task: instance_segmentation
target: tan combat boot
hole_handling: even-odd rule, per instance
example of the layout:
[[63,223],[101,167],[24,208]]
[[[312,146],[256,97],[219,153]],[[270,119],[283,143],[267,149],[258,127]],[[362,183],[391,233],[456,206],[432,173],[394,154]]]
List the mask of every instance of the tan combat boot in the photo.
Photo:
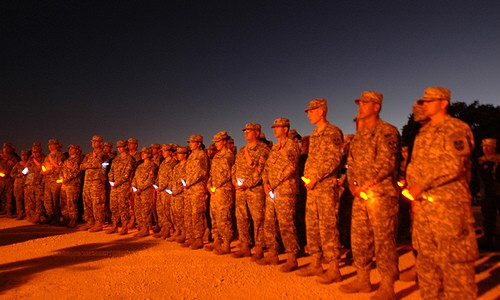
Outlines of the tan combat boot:
[[228,241],[224,241],[222,245],[220,247],[216,248],[215,248],[213,252],[217,255],[220,255],[229,254],[231,250],[230,249],[230,243]]
[[197,240],[196,238],[190,246],[190,249],[193,250],[197,250],[203,248],[203,240],[202,238],[198,238]]
[[369,274],[366,270],[357,270],[357,275],[354,281],[344,284],[339,287],[339,290],[344,293],[357,293],[361,292],[363,293],[367,293],[371,292],[372,288],[371,287]]
[[118,231],[118,224],[115,222],[114,221],[111,228],[106,230],[105,232],[106,234],[110,234],[117,233]]
[[120,231],[119,234],[120,235],[126,235],[128,233],[128,229],[127,224],[126,222],[122,222],[122,226]]
[[103,230],[103,224],[101,222],[97,222],[87,231],[92,232],[98,232]]
[[276,250],[272,249],[270,249],[265,257],[257,260],[256,263],[260,265],[277,265],[279,262],[278,252]]
[[164,237],[166,233],[166,228],[160,228],[162,229],[158,232],[153,234],[152,236],[155,238],[164,238]]
[[88,222],[84,224],[77,229],[81,231],[86,231],[94,226],[94,222]]
[[208,244],[204,247],[204,250],[209,251],[214,251],[221,246],[222,242],[222,240],[218,238],[213,242],[214,243]]
[[76,226],[76,218],[71,218],[69,224],[68,223],[67,228],[75,228]]
[[254,253],[251,257],[252,262],[253,261],[256,261],[263,258],[264,256],[264,252],[262,246],[256,246],[253,248],[255,252]]
[[323,273],[323,269],[321,263],[321,256],[319,255],[313,255],[312,258],[312,262],[306,267],[300,270],[296,273],[297,275],[306,277],[307,276],[319,276]]
[[233,253],[232,256],[234,258],[250,257],[251,256],[251,252],[249,246],[246,244],[241,245],[240,243],[240,248],[238,251]]
[[282,266],[281,266],[279,270],[282,272],[287,273],[294,271],[298,266],[297,258],[295,253],[288,253],[288,257],[286,263]]
[[142,226],[140,230],[140,231],[135,234],[135,237],[145,237],[150,235],[149,231],[149,227],[147,226]]
[[396,298],[394,288],[394,282],[392,278],[388,276],[383,276],[380,285],[379,289],[376,292],[370,299],[373,300],[395,300]]
[[324,284],[330,284],[334,282],[338,282],[342,280],[341,274],[338,267],[338,262],[336,259],[332,259],[329,264],[329,268],[322,274],[321,274],[317,280],[317,282]]

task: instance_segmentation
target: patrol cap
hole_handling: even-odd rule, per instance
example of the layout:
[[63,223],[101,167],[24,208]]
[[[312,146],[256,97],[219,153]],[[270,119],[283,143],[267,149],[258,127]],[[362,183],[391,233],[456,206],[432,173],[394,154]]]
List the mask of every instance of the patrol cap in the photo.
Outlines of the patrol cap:
[[161,147],[161,145],[159,144],[151,144],[151,148],[160,149]]
[[378,104],[382,104],[383,100],[383,96],[381,93],[374,91],[363,91],[360,97],[361,98],[356,99],[354,103],[358,104],[361,102],[367,103],[368,102],[373,102]]
[[32,147],[32,151],[33,153],[37,152],[40,153],[41,151],[41,145],[38,143],[34,143]]
[[122,147],[127,147],[127,143],[128,144],[126,140],[119,140],[116,142],[116,146],[117,148]]
[[229,137],[226,131],[221,131],[214,135],[212,142],[214,142],[212,143],[218,142],[222,140],[228,140],[229,138]]
[[202,136],[198,134],[194,134],[193,136],[192,134],[187,142],[189,143],[190,142],[196,142],[203,143],[203,138]]
[[13,149],[15,148],[13,144],[9,142],[5,142],[3,145],[3,148],[8,148]]
[[29,157],[30,151],[31,150],[21,150],[21,156],[26,155],[28,155]]
[[103,137],[98,135],[94,135],[91,140],[91,141],[102,142],[103,142]]
[[112,148],[113,146],[114,145],[110,142],[105,142],[104,141],[103,146],[107,146]]
[[421,105],[419,105],[419,100],[417,100],[413,105],[412,110],[414,117],[414,121],[418,122],[426,119],[428,118],[424,115],[423,106]]
[[497,143],[497,139],[493,138],[486,138],[482,140],[482,142],[481,146],[489,146],[497,148],[496,147]]
[[129,143],[138,144],[138,140],[135,138],[130,138],[126,141]]
[[207,150],[216,151],[217,149],[215,145],[214,144],[210,144],[207,149]]
[[174,150],[174,148],[172,144],[163,144],[161,147],[162,151],[169,151],[173,152]]
[[144,153],[151,154],[151,149],[148,147],[144,147],[141,149],[141,153]]
[[298,133],[296,129],[291,129],[288,134],[288,137],[291,139],[297,138],[300,139],[302,138],[300,134]]
[[449,103],[451,99],[451,93],[449,89],[441,87],[429,87],[424,90],[424,96],[418,100],[420,105],[422,101],[423,102],[427,102],[439,100],[447,100]]
[[79,149],[79,146],[75,144],[70,144],[68,147],[68,149],[74,148]]
[[257,123],[246,123],[245,128],[242,129],[242,131],[251,130],[257,131],[261,131],[261,125]]
[[176,151],[176,153],[181,154],[185,154],[189,153],[189,151],[188,147],[185,147],[179,146]]
[[290,127],[290,121],[286,118],[277,118],[279,119],[275,119],[273,125],[271,126],[272,128],[279,127]]
[[316,98],[312,100],[311,100],[308,106],[304,111],[307,112],[310,110],[316,109],[322,107],[327,107],[327,100],[323,98]]
[[59,145],[59,141],[55,138],[51,139],[49,139],[48,144],[49,145]]

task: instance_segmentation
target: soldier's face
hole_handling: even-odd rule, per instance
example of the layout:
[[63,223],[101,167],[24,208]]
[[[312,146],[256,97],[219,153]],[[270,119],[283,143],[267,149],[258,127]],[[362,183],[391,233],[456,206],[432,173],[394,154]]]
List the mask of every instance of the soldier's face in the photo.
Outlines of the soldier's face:
[[317,109],[312,109],[307,111],[307,116],[311,124],[315,125],[322,119],[323,111],[321,108],[315,108]]
[[359,118],[362,119],[369,117],[370,117],[377,114],[380,107],[379,105],[371,101],[369,102],[363,102],[359,101],[358,104]]
[[110,153],[112,149],[110,146],[105,146],[104,145],[103,150],[105,153]]
[[138,145],[135,143],[130,143],[129,141],[128,146],[129,150],[132,151],[136,150]]
[[218,141],[214,143],[217,150],[219,151],[225,147],[226,145],[226,140],[222,140]]
[[273,132],[276,138],[279,139],[287,136],[288,131],[286,127],[274,127],[273,130]]
[[49,144],[48,147],[50,152],[54,152],[57,151],[57,145],[55,144]]
[[201,144],[200,142],[194,141],[190,141],[189,144],[189,146],[191,150],[195,150],[199,149],[199,148]]
[[423,111],[425,117],[430,118],[445,111],[447,106],[447,101],[445,100],[434,100],[432,101],[422,101]]
[[258,139],[259,133],[255,130],[250,130],[248,129],[244,131],[245,138],[248,143],[254,142]]
[[102,142],[100,141],[92,141],[92,145],[93,149],[98,149],[102,148]]
[[483,152],[486,155],[490,156],[495,154],[496,152],[496,147],[490,146],[482,146]]
[[78,150],[74,147],[70,147],[69,150],[69,155],[72,156],[76,155],[77,151]]
[[125,152],[125,147],[118,147],[118,150],[120,154],[124,152]]

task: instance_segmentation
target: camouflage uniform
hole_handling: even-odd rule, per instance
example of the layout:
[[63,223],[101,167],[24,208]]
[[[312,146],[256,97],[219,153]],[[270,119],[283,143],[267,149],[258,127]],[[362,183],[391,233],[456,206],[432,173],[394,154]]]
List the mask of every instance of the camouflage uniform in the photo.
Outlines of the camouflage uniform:
[[217,152],[211,161],[210,174],[207,185],[211,188],[215,188],[215,192],[212,192],[210,200],[210,206],[212,221],[212,236],[215,242],[219,239],[225,242],[230,242],[232,238],[233,232],[232,216],[231,214],[234,203],[234,187],[231,181],[231,169],[235,160],[234,155],[229,148],[224,151]]
[[421,128],[415,140],[412,156],[407,169],[407,179],[409,186],[418,185],[423,191],[415,203],[415,209],[412,240],[414,248],[418,251],[417,262],[419,284],[421,297],[425,299],[438,299],[442,287],[445,299],[476,299],[477,287],[474,276],[474,262],[478,256],[478,249],[473,226],[474,220],[471,205],[471,196],[469,188],[470,157],[471,151],[474,147],[474,139],[469,126],[463,122],[448,115],[441,123],[434,126],[430,123]]
[[364,128],[358,131],[350,144],[350,152],[348,158],[348,176],[349,184],[363,187],[369,182],[373,183],[367,192],[368,200],[358,197],[354,198],[352,210],[351,237],[351,244],[355,266],[358,271],[369,272],[371,260],[374,252],[376,258],[378,271],[384,277],[393,279],[398,276],[395,230],[397,221],[398,207],[398,191],[396,185],[398,168],[399,146],[399,134],[397,128],[379,119],[372,128]]
[[278,251],[277,232],[277,227],[276,220],[279,224],[279,229],[286,252],[296,254],[299,249],[294,221],[298,177],[297,176],[297,170],[300,151],[298,144],[291,139],[287,138],[280,146],[280,143],[274,145],[269,154],[262,177],[264,182],[269,184],[275,196],[266,195],[264,232],[266,244],[269,249]]
[[105,168],[102,164],[108,160],[108,159],[102,149],[97,149],[85,156],[80,166],[80,170],[85,171],[83,191],[84,212],[83,219],[89,224],[96,222],[100,224],[104,224],[105,186],[106,177],[105,174]]
[[[46,171],[41,170],[44,177],[44,204],[46,212],[48,219],[53,221],[60,216],[61,212],[61,205],[60,201],[61,185],[62,185],[61,178],[60,169],[65,159],[64,154],[58,151],[50,153],[46,156],[44,160],[43,165]],[[49,145],[52,144],[58,145],[59,144],[57,140],[54,139],[49,141]]]
[[0,158],[0,173],[4,174],[0,178],[0,210],[8,215],[12,215],[13,203],[13,189],[14,181],[11,175],[11,171],[13,167],[18,161],[17,157],[13,155],[6,155],[2,154]]
[[20,161],[15,164],[11,171],[11,176],[14,180],[14,196],[16,203],[16,213],[18,218],[22,218],[23,214],[25,213],[24,200],[24,192],[25,180],[26,176],[23,172],[27,162]]
[[[235,163],[232,169],[232,182],[235,187],[239,181],[243,182],[249,187],[244,190],[236,190],[236,214],[237,226],[240,243],[243,247],[248,246],[253,242],[249,232],[250,226],[249,216],[253,221],[255,247],[263,247],[265,244],[264,230],[265,208],[265,192],[263,187],[262,174],[270,151],[267,145],[260,141],[252,146],[247,145],[241,148],[236,155]],[[247,152],[251,159],[252,163],[248,163],[245,152]]]
[[158,168],[155,163],[149,160],[146,160],[138,166],[135,172],[131,185],[137,189],[135,200],[135,205],[134,209],[138,224],[143,231],[145,227],[148,231],[151,226],[153,206],[153,194],[154,190],[153,185],[155,182]]
[[188,158],[186,164],[186,179],[185,177],[186,186],[184,190],[185,212],[186,236],[193,240],[201,240],[203,236],[206,226],[206,207],[207,197],[206,182],[208,178],[208,157],[205,151],[200,149],[197,149],[192,152]]
[[[65,160],[61,167],[61,175],[63,180],[61,190],[61,213],[64,218],[76,222],[78,215],[78,211],[77,202],[80,194],[81,184],[81,172],[79,167],[81,158],[78,154]],[[70,147],[75,147],[77,146],[70,145]]]
[[342,131],[331,123],[327,123],[323,128],[315,128],[312,132],[310,139],[309,151],[304,170],[304,177],[317,180],[315,187],[307,190],[306,209],[306,233],[307,239],[306,252],[313,256],[324,256],[328,261],[335,260],[340,257],[340,248],[339,233],[337,225],[338,221],[338,210],[339,202],[337,186],[337,176],[342,155],[342,150],[343,136]]
[[[33,154],[32,154],[27,163],[28,172],[26,176],[24,196],[26,215],[27,220],[31,222],[38,222],[40,217],[44,213],[43,200],[43,187],[42,164],[44,157],[42,153],[38,159],[36,159]],[[40,151],[40,146],[33,146],[33,152]]]
[[[121,153],[114,158],[108,177],[109,181],[114,183],[111,188],[110,197],[110,204],[112,223],[116,225],[120,220],[122,224],[122,227],[126,227],[130,218],[129,213],[130,209],[129,204],[129,195],[131,191],[131,180],[135,164],[135,160],[129,153]],[[119,145],[123,146],[124,142]]]
[[[166,188],[170,189],[170,183],[172,180],[174,167],[176,166],[177,162],[172,156],[163,160],[160,165],[159,168],[157,180],[157,184],[158,188],[157,192],[158,198],[157,205],[158,218],[158,222],[162,230],[169,231],[174,228],[173,221],[173,205],[172,195],[166,192]],[[166,152],[170,150],[165,149]]]
[[186,162],[181,161],[174,167],[172,176],[171,180],[168,185],[168,187],[172,192],[173,214],[173,223],[174,227],[179,235],[186,235],[186,229],[184,217],[184,187],[181,182],[182,179],[186,177],[186,169],[185,171]]

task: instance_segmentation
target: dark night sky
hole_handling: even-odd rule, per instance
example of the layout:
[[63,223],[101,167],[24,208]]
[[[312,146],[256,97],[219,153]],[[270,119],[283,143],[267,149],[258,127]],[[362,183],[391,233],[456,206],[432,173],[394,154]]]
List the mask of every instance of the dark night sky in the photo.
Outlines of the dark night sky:
[[184,143],[192,133],[201,133],[207,146],[216,132],[226,129],[240,147],[244,143],[242,129],[247,122],[260,122],[267,137],[275,141],[270,127],[275,118],[288,117],[301,134],[308,135],[312,129],[303,110],[312,98],[323,97],[329,100],[329,120],[348,133],[354,133],[353,118],[358,110],[353,101],[364,90],[376,90],[385,94],[381,117],[400,128],[407,122],[413,101],[421,96],[425,87],[435,85],[445,86],[452,90],[452,101],[471,102],[478,99],[482,104],[500,105],[500,1],[289,1],[25,1],[1,1],[0,8],[1,51],[0,56],[0,97],[1,103],[0,142],[11,141],[20,149],[28,148],[34,140],[47,144],[48,138],[57,137],[66,146],[71,143],[80,144],[86,152],[90,150],[90,136],[97,134],[114,143],[117,139],[137,137],[141,146],[157,143]]

